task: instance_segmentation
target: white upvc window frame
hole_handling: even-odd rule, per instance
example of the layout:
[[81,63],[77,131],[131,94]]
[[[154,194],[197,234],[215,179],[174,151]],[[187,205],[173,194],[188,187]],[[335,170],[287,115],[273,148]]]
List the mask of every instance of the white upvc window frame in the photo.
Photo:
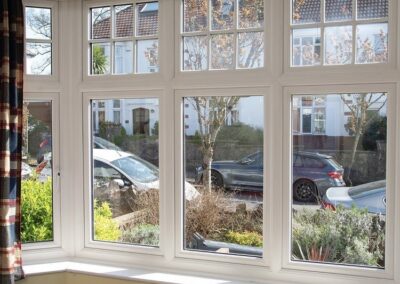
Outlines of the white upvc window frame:
[[[100,0],[89,0],[84,1],[83,10],[83,41],[83,75],[84,81],[100,81],[106,79],[126,80],[134,78],[140,79],[149,76],[155,77],[154,79],[160,78],[162,70],[162,54],[160,51],[160,46],[161,36],[162,36],[160,23],[163,18],[160,11],[164,5],[161,0],[117,0],[113,1],[109,0],[104,1]],[[137,16],[136,5],[142,3],[149,3],[152,2],[158,2],[159,6],[158,17],[158,34],[141,36],[136,34],[137,22]],[[137,42],[141,40],[158,40],[158,58],[159,64],[157,72],[139,73],[137,71]],[[92,26],[91,19],[91,8],[105,7],[109,5],[111,15],[110,19],[111,23],[110,32],[110,38],[98,39],[91,39],[91,30]],[[134,12],[133,21],[133,32],[132,36],[119,38],[114,36],[115,26],[115,18],[114,7],[122,5],[133,5]],[[91,74],[91,43],[110,43],[110,72],[106,74]],[[115,74],[115,42],[132,42],[133,46],[132,65],[132,73]]]
[[[283,219],[289,222],[283,226],[282,268],[304,271],[310,271],[375,278],[382,279],[394,279],[394,237],[396,217],[395,213],[398,196],[395,192],[398,187],[398,182],[395,175],[396,171],[396,138],[399,134],[396,125],[399,118],[396,110],[400,108],[399,101],[396,97],[396,84],[380,84],[375,84],[333,85],[285,87],[284,92],[284,130],[283,143],[284,149],[283,154]],[[385,269],[325,263],[316,263],[297,261],[291,260],[291,238],[292,230],[291,226],[292,214],[292,200],[291,196],[292,180],[292,145],[291,122],[292,96],[297,95],[318,95],[320,96],[332,94],[363,93],[387,92],[387,103],[387,116],[388,120],[387,139],[387,154],[386,171],[387,187],[386,191],[387,201],[386,221],[385,260]]]
[[51,10],[51,39],[47,40],[33,39],[28,41],[25,34],[24,47],[24,63],[26,62],[26,43],[51,43],[51,75],[43,75],[27,74],[26,69],[26,64],[24,64],[24,76],[25,80],[31,82],[54,82],[59,80],[59,22],[58,5],[58,1],[46,0],[23,0],[24,14],[27,7],[40,8],[46,8]]
[[[88,92],[83,93],[83,119],[84,157],[84,221],[85,225],[84,234],[84,245],[81,249],[87,248],[92,249],[110,250],[114,251],[163,256],[165,244],[161,237],[160,242],[158,247],[140,245],[136,244],[119,243],[93,240],[93,218],[92,214],[93,210],[92,195],[92,127],[93,124],[92,117],[93,111],[91,105],[92,100],[102,100],[104,101],[118,99],[157,99],[160,105],[163,94],[162,90],[156,89],[152,90],[110,91]],[[161,146],[164,140],[164,131],[162,131],[164,124],[161,118],[163,114],[160,109],[159,120],[159,124],[160,130],[159,135],[159,150],[160,172],[160,202],[159,206],[160,214],[160,236],[165,230],[165,214],[161,214],[162,210],[161,204],[165,198],[165,179],[162,173],[164,160]]]
[[59,128],[60,124],[59,117],[59,93],[28,92],[24,92],[24,102],[50,102],[51,106],[52,126],[51,125],[52,143],[52,177],[53,211],[52,215],[53,219],[53,241],[28,243],[22,245],[23,251],[32,251],[53,248],[61,248],[61,202],[60,169],[60,133]]
[[[341,21],[335,21],[325,22],[325,0],[321,0],[320,23],[292,24],[292,0],[284,0],[284,9],[285,13],[284,17],[285,21],[284,44],[284,69],[286,73],[297,72],[327,72],[331,71],[336,72],[342,70],[353,70],[359,72],[365,70],[384,70],[396,68],[398,46],[397,48],[398,28],[398,22],[396,18],[398,4],[396,0],[388,0],[389,5],[388,12],[388,17],[376,19],[356,19],[356,6],[357,0],[352,0],[353,11],[351,20]],[[388,27],[388,61],[380,63],[356,63],[357,49],[356,29],[358,25],[371,24],[375,23],[387,23]],[[352,26],[352,59],[350,64],[325,65],[325,27],[340,27],[342,26]],[[320,64],[316,65],[300,66],[293,66],[293,43],[292,31],[300,29],[307,29],[316,28],[320,30]]]
[[[271,177],[272,160],[265,157],[270,157],[271,150],[268,138],[272,133],[272,121],[270,117],[271,96],[269,87],[243,87],[239,88],[175,89],[175,112],[174,121],[176,134],[175,135],[175,192],[175,256],[179,259],[193,259],[260,266],[269,267],[271,255],[271,242],[266,240],[271,240],[272,232],[272,217],[270,204],[267,200],[271,200],[272,192]],[[183,221],[185,217],[183,214],[184,210],[184,185],[183,183],[185,175],[184,158],[185,160],[184,145],[185,130],[184,121],[184,98],[189,97],[230,97],[232,96],[246,97],[255,96],[259,96],[263,97],[264,125],[263,144],[264,142],[264,168],[263,179],[264,183],[263,196],[263,253],[262,257],[238,255],[221,254],[190,250],[184,249],[184,228]]]

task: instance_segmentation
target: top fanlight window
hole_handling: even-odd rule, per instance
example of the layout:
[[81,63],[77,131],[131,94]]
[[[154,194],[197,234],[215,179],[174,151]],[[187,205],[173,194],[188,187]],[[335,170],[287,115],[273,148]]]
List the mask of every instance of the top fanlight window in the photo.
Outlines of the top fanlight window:
[[123,74],[144,73],[153,73],[159,71],[158,44],[158,37],[159,23],[158,18],[159,6],[159,2],[143,2],[135,4],[127,4],[111,6],[95,7],[90,9],[90,21],[89,44],[90,64],[89,71],[91,75]]
[[181,56],[182,62],[181,68],[184,71],[222,70],[264,68],[264,0],[182,0],[182,24],[181,28],[182,34],[182,52]]
[[295,67],[314,66],[326,65],[327,66],[338,65],[388,63],[388,22],[389,0],[291,0],[291,66]]

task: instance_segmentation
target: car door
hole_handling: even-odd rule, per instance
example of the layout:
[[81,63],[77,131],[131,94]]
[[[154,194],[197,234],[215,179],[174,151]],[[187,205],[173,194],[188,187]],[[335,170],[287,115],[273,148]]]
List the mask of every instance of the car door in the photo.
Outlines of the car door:
[[263,186],[263,154],[260,152],[253,155],[249,156],[246,163],[246,159],[238,162],[238,167],[232,170],[232,175],[233,179],[232,184],[240,188],[259,188]]

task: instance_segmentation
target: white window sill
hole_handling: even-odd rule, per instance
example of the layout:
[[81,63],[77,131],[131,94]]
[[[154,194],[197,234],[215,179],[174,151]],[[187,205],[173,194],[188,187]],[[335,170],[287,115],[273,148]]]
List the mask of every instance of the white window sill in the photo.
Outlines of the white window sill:
[[159,272],[150,270],[116,267],[105,265],[91,264],[82,262],[68,261],[62,262],[53,262],[49,263],[25,265],[24,270],[27,277],[35,275],[39,275],[53,273],[64,272],[79,273],[89,275],[112,278],[152,283],[173,284],[188,284],[186,283],[195,284],[245,284],[244,282],[240,282],[221,279],[192,276],[182,275],[174,273]]

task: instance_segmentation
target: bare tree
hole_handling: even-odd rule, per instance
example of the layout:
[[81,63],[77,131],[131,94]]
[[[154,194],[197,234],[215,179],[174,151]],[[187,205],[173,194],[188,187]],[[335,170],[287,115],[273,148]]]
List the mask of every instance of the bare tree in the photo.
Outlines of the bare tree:
[[239,101],[240,97],[193,97],[189,99],[196,112],[199,128],[199,132],[201,139],[201,151],[203,155],[203,166],[204,170],[203,177],[203,184],[206,190],[211,191],[212,185],[212,181],[211,166],[213,159],[216,139],[221,128],[224,124],[228,115],[237,104]]
[[373,106],[377,106],[373,109],[379,111],[384,107],[386,103],[386,93],[365,93],[363,94],[351,95],[351,99],[348,98],[348,95],[341,95],[341,99],[347,108],[349,109],[350,115],[348,122],[346,125],[347,130],[354,136],[354,141],[352,150],[351,155],[350,163],[345,178],[352,185],[350,177],[352,169],[354,165],[356,154],[360,139],[364,132],[368,124],[373,118],[367,117],[367,111]]

